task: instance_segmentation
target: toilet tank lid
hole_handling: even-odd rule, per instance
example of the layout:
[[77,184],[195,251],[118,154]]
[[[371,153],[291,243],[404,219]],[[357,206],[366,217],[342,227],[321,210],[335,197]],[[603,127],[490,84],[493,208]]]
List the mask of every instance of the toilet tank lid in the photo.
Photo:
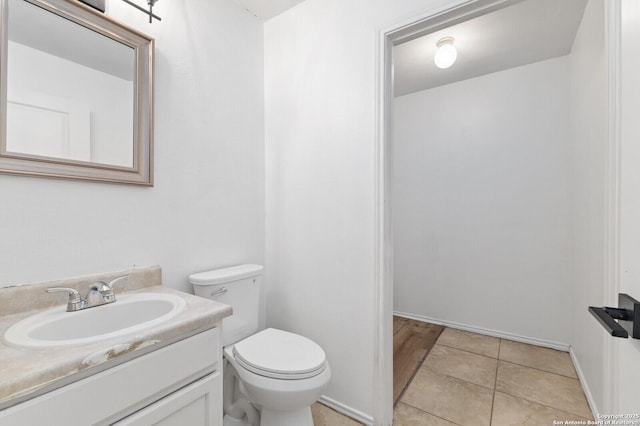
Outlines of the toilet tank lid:
[[243,264],[214,270],[206,271],[189,275],[189,280],[192,285],[198,285],[202,286],[209,285],[213,285],[230,282],[259,275],[263,272],[263,266],[252,264]]

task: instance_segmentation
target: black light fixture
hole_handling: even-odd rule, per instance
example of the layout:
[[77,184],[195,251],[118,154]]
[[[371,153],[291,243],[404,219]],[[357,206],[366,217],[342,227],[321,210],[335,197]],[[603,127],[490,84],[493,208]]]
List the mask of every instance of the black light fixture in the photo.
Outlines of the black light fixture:
[[[153,13],[153,7],[158,0],[146,0],[149,8],[148,10],[136,4],[129,0],[122,0],[127,4],[141,11],[149,16],[149,23],[152,23],[152,20],[155,19],[161,22],[161,18]],[[79,1],[88,5],[104,13],[105,11],[105,0],[79,0]]]
[[147,5],[148,3],[149,10],[147,10],[131,1],[127,0],[122,0],[126,3],[141,11],[149,16],[149,23],[152,23],[152,20],[155,19],[161,22],[161,18],[153,13],[153,7],[158,0],[147,0]]

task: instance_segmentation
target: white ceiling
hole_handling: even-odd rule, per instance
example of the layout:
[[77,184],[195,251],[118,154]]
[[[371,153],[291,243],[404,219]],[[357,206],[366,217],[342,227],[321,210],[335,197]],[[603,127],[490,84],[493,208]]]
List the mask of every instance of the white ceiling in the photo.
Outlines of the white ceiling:
[[[394,47],[394,63],[395,95],[399,96],[543,60],[569,54],[584,11],[587,0],[527,0],[496,11],[398,45]],[[438,69],[433,62],[437,40],[446,36],[454,37],[458,55],[457,63],[447,69]]]
[[304,1],[305,0],[235,0],[262,21],[266,21],[275,16],[287,10]]

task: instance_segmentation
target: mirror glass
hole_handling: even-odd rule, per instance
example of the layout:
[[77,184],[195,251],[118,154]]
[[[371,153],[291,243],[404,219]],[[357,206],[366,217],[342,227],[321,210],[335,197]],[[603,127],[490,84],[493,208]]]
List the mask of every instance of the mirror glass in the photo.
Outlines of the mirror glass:
[[153,40],[81,4],[64,0],[1,0],[4,24],[3,43],[5,61],[2,68],[4,129],[0,152],[0,172],[30,174],[91,180],[101,180],[151,185],[151,123],[151,83]]
[[9,0],[7,95],[7,123],[6,148],[8,152],[133,167],[133,114],[135,53],[132,48],[25,1]]

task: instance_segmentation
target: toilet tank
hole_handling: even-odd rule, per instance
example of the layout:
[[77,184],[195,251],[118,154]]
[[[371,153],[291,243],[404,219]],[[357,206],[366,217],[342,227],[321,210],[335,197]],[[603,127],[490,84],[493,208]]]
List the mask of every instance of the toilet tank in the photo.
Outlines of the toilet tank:
[[257,332],[259,328],[260,306],[260,292],[263,267],[261,265],[245,264],[197,273],[189,275],[189,281],[193,286],[195,295],[217,301],[232,306],[233,314],[223,320],[222,337],[222,347],[227,346],[237,342]]

